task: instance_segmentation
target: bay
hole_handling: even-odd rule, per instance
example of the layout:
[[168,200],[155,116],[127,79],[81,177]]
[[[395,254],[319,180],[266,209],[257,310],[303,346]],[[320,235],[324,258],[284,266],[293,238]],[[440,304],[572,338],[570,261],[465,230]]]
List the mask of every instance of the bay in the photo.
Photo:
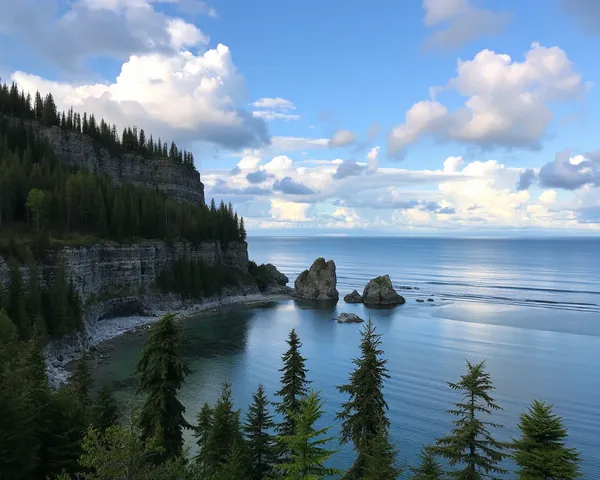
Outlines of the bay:
[[[184,352],[193,370],[181,393],[190,422],[204,401],[216,402],[223,381],[232,382],[236,407],[245,409],[257,385],[262,382],[271,397],[278,387],[282,354],[289,331],[294,327],[302,340],[312,386],[326,399],[324,423],[333,425],[333,435],[340,430],[333,417],[344,399],[334,386],[346,382],[358,352],[361,325],[339,325],[331,319],[343,311],[373,318],[382,337],[391,377],[385,388],[392,423],[391,434],[401,451],[401,459],[413,464],[421,446],[450,431],[450,416],[444,412],[458,399],[444,382],[457,380],[464,371],[466,358],[474,363],[485,359],[496,388],[496,399],[504,409],[494,419],[506,426],[496,434],[505,441],[518,434],[517,417],[535,397],[552,403],[569,428],[569,443],[582,451],[584,479],[600,479],[600,262],[598,258],[599,239],[471,239],[330,237],[248,238],[250,257],[259,263],[273,263],[293,280],[319,256],[336,260],[340,295],[359,289],[373,276],[389,273],[396,287],[414,288],[400,291],[408,300],[404,306],[383,310],[339,302],[335,308],[319,308],[310,302],[278,301],[260,307],[231,309],[209,317],[188,320],[182,323],[188,341]],[[134,392],[133,369],[145,337],[124,337],[95,373],[97,379],[115,384],[122,399]],[[352,463],[352,449],[345,445],[332,463],[343,468]],[[433,302],[417,303],[417,299],[434,298]]]

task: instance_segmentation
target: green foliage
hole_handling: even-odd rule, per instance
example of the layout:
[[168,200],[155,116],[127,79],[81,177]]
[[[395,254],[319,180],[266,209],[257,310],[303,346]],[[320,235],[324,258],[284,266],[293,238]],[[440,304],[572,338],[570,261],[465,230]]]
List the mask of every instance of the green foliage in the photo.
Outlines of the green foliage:
[[219,466],[214,474],[211,478],[211,480],[237,480],[250,478],[248,475],[248,471],[246,467],[247,460],[244,454],[243,448],[239,443],[234,443],[230,451],[225,458],[223,463]]
[[249,480],[262,480],[268,478],[277,459],[275,440],[271,433],[272,430],[275,426],[272,415],[268,411],[269,402],[264,392],[264,388],[261,383],[253,396],[253,401],[248,410],[245,422],[243,428],[245,434],[248,457],[250,469]]
[[95,402],[92,409],[92,424],[101,434],[110,427],[117,424],[120,418],[119,405],[114,395],[114,389],[107,384],[103,384],[100,388]]
[[[215,475],[226,461],[231,454],[236,444],[239,448],[243,443],[243,439],[240,427],[240,411],[233,408],[231,386],[225,382],[222,388],[221,394],[216,404],[212,410],[210,425],[210,429],[204,441],[203,448],[200,452],[198,464],[202,470],[206,472],[210,475]],[[201,427],[206,431],[206,424]]]
[[488,478],[493,478],[493,474],[506,474],[506,470],[497,465],[508,456],[505,452],[506,445],[495,440],[490,433],[489,428],[502,428],[499,424],[484,421],[477,417],[481,414],[491,415],[493,411],[501,409],[489,394],[496,388],[492,385],[490,374],[485,371],[485,361],[474,365],[467,361],[467,371],[458,383],[447,382],[451,389],[460,393],[462,398],[455,408],[448,411],[451,415],[458,417],[453,423],[454,427],[451,434],[438,440],[432,450],[436,454],[448,459],[451,466],[459,466],[460,468],[449,473],[450,477],[465,480],[478,480]]
[[248,271],[251,276],[256,280],[258,288],[262,292],[266,291],[268,285],[271,280],[271,276],[265,264],[258,265],[253,261],[249,261],[248,267]]
[[371,438],[366,446],[364,456],[364,480],[395,480],[402,474],[403,470],[397,463],[397,459],[399,450],[392,444],[389,438],[387,426],[382,425],[376,429],[377,433],[373,438]]
[[310,480],[317,480],[329,475],[337,475],[342,473],[337,469],[325,467],[324,463],[336,453],[336,451],[327,449],[324,445],[332,441],[335,437],[321,438],[329,432],[330,427],[316,429],[315,425],[323,414],[323,402],[317,393],[311,391],[307,396],[300,399],[298,413],[290,411],[289,414],[293,420],[294,429],[292,435],[283,435],[278,438],[290,454],[285,463],[280,464],[278,468],[283,474],[283,478],[287,480],[305,479]]
[[432,452],[430,448],[424,447],[420,453],[420,464],[416,467],[411,467],[411,475],[410,480],[440,480],[444,478],[444,472],[442,467]]
[[383,429],[388,429],[389,421],[386,415],[388,407],[383,394],[384,381],[389,377],[388,370],[386,366],[387,360],[382,358],[383,352],[380,348],[381,342],[381,335],[377,334],[374,324],[370,318],[361,333],[361,356],[352,362],[357,366],[351,374],[349,383],[338,387],[339,391],[349,395],[350,399],[342,405],[342,409],[335,418],[342,420],[341,442],[352,442],[358,455],[353,471],[355,475],[362,476],[369,447],[376,437],[385,438],[386,434],[379,431]]
[[513,447],[515,452],[514,457],[518,467],[517,478],[521,480],[551,479],[570,480],[582,477],[579,469],[580,455],[577,450],[566,447],[565,440],[568,436],[567,429],[563,426],[561,418],[552,412],[552,406],[534,399],[532,404],[525,413],[521,414],[518,426],[521,432],[521,437],[514,441]]
[[306,374],[307,370],[305,366],[306,359],[301,355],[300,350],[302,344],[294,329],[292,329],[286,342],[289,346],[287,352],[282,355],[283,367],[278,370],[282,373],[280,382],[282,388],[275,394],[281,399],[276,405],[276,411],[283,417],[281,422],[277,426],[278,433],[283,436],[288,436],[293,434],[295,430],[294,425],[294,419],[300,411],[301,399],[307,395],[310,382],[306,378]]
[[46,202],[46,200],[44,192],[36,188],[32,188],[27,197],[26,206],[29,211],[34,224],[36,228],[36,234],[39,235],[40,231],[43,221],[44,209]]
[[90,393],[93,386],[93,379],[86,360],[85,358],[78,361],[75,369],[71,377],[68,389],[74,396],[82,406],[86,408],[90,406],[91,402]]
[[208,403],[204,403],[201,409],[196,416],[196,425],[194,429],[194,434],[198,448],[198,454],[195,460],[197,472],[206,478],[211,468],[211,456],[207,447],[210,435],[211,435],[213,424],[213,409]]
[[187,363],[180,355],[183,340],[180,327],[175,320],[175,315],[167,314],[151,327],[150,333],[145,343],[136,367],[136,372],[139,382],[139,392],[147,396],[140,415],[141,438],[145,441],[154,437],[158,438],[160,446],[164,452],[164,458],[174,458],[181,454],[183,446],[182,428],[189,426],[184,417],[185,408],[177,397],[177,393],[189,371]]

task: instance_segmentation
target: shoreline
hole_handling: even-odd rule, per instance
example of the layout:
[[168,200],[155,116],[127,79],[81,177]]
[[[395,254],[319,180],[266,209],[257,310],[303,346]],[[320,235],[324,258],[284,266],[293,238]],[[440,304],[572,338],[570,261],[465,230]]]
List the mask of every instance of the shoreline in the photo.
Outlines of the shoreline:
[[174,313],[179,321],[185,321],[192,317],[200,317],[218,313],[230,307],[247,307],[258,306],[272,301],[292,299],[292,295],[281,293],[257,293],[248,295],[236,295],[194,304],[180,309],[170,310],[157,309],[146,315],[137,315],[117,317],[98,321],[93,325],[88,325],[72,345],[65,345],[63,341],[58,345],[49,344],[45,350],[46,371],[49,383],[54,388],[58,388],[62,385],[67,384],[70,376],[69,365],[91,353],[95,356],[103,354],[102,347],[110,341],[128,334],[134,334],[145,328],[149,328],[167,313]]

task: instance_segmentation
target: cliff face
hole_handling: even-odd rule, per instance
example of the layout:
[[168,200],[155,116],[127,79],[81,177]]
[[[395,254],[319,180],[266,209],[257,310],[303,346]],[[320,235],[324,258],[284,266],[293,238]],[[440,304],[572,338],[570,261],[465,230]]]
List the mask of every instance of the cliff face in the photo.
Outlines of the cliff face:
[[56,126],[46,127],[34,121],[28,122],[43,138],[48,141],[59,158],[73,166],[77,166],[97,174],[107,174],[115,184],[130,183],[141,188],[152,190],[157,189],[161,192],[175,199],[191,203],[205,203],[204,186],[201,182],[200,175],[197,171],[193,171],[166,158],[146,158],[138,154],[125,154],[113,155],[105,148],[95,145],[91,137],[80,133],[64,130]]

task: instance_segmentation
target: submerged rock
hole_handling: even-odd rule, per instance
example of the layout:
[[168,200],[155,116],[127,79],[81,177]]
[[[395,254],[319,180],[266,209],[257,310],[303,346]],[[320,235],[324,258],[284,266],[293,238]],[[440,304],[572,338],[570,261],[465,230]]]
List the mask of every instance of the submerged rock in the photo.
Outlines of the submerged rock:
[[337,301],[339,298],[339,294],[336,288],[337,281],[336,272],[336,267],[334,261],[330,260],[326,262],[324,258],[320,257],[312,264],[309,270],[303,271],[298,277],[295,282],[295,296],[299,298],[313,300],[333,300]]
[[397,305],[405,303],[405,298],[398,294],[393,287],[390,277],[387,275],[376,277],[368,282],[364,289],[363,296],[363,300],[365,304],[378,305]]
[[430,302],[434,302],[434,299],[432,298],[428,298],[427,301]]
[[337,322],[340,323],[361,323],[365,321],[362,318],[355,314],[351,313],[341,313],[337,318]]
[[416,299],[416,302],[423,303],[424,303],[424,300],[422,299]]
[[347,303],[363,303],[363,297],[359,294],[357,290],[355,290],[352,292],[344,296],[344,301]]

